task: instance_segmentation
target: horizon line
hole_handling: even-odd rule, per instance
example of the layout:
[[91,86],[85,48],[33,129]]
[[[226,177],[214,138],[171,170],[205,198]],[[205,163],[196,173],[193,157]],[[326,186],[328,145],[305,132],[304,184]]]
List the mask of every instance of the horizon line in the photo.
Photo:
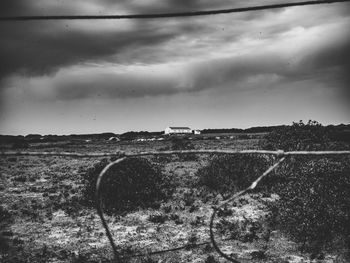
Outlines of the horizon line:
[[[108,133],[116,135],[121,135],[130,132],[140,133],[142,132],[153,133],[157,133],[162,132],[165,130],[155,131],[142,130],[136,131],[133,130],[129,131],[118,133],[113,132],[109,131],[103,132],[81,133],[59,134],[51,134],[29,133],[25,134],[27,135],[19,134],[0,134],[0,136],[21,136],[25,137],[30,135],[51,136],[76,136],[93,135],[97,135],[108,134]],[[201,130],[199,131],[208,130],[228,130],[232,129],[243,130],[248,130],[254,128],[266,128],[282,126],[289,126],[293,125],[293,123],[298,123],[301,121],[294,121],[292,124],[284,124],[268,125],[252,126],[248,128],[237,128],[233,127],[229,128],[213,128],[193,129],[196,130]],[[346,123],[330,124],[325,125],[319,122],[318,123],[322,125],[321,126],[325,127],[332,126],[339,126],[343,125],[346,126],[350,125],[350,123],[344,124]],[[303,124],[307,124],[307,121],[306,123]]]

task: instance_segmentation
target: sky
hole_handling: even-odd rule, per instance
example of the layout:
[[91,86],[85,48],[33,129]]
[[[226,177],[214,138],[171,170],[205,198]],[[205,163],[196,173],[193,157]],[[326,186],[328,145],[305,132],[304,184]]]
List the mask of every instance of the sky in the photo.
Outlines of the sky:
[[[350,3],[329,4],[286,8],[270,10],[196,17],[140,20],[100,20],[24,21],[0,22],[0,134],[26,135],[31,133],[48,134],[72,134],[108,132],[122,133],[128,131],[160,131],[169,126],[188,126],[194,129],[215,128],[245,128],[256,126],[290,124],[294,121],[313,119],[325,125],[331,124],[350,123]],[[286,2],[281,0],[147,0],[0,0],[0,16],[21,15],[78,15],[139,14],[190,11],[230,8]]]

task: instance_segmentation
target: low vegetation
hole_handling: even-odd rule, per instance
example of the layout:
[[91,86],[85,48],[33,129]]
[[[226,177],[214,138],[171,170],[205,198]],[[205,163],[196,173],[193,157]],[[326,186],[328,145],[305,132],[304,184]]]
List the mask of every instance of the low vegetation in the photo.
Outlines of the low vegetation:
[[220,156],[216,156],[205,166],[198,170],[197,175],[201,184],[214,191],[220,194],[225,198],[240,190],[241,190],[247,187],[262,173],[267,169],[269,162],[267,158],[255,155],[222,155]]
[[[248,186],[274,162],[275,158],[263,155],[162,155],[142,158],[129,158],[109,170],[101,185],[102,198],[106,219],[119,250],[124,255],[177,247],[186,245],[186,249],[142,258],[128,259],[127,262],[225,262],[210,244],[199,247],[195,245],[209,240],[208,225],[213,208],[223,199]],[[233,256],[244,262],[295,263],[310,262],[310,258],[329,263],[339,263],[350,262],[348,253],[350,246],[350,160],[349,156],[337,157],[289,157],[276,170],[263,180],[256,191],[242,196],[218,211],[214,224],[215,236],[220,247]],[[82,159],[54,157],[17,156],[0,158],[0,262],[112,262],[111,249],[95,208],[95,188],[97,176],[111,160]],[[299,122],[289,126],[277,126],[267,135],[242,134],[196,137],[168,137],[164,140],[134,142],[129,138],[113,144],[108,143],[105,138],[89,138],[89,142],[64,138],[59,142],[52,142],[42,136],[34,135],[18,139],[26,141],[27,145],[13,145],[16,141],[7,142],[7,150],[28,148],[34,151],[63,151],[87,152],[140,151],[206,149],[241,149],[326,150],[349,149],[345,132],[339,128],[326,128],[313,120],[307,123]]]
[[287,178],[276,190],[281,199],[275,204],[279,210],[278,217],[279,227],[290,235],[293,239],[299,243],[302,251],[308,251],[317,256],[321,254],[325,251],[341,247],[345,247],[350,248],[350,176],[350,160],[342,158],[320,158],[309,160],[298,160],[298,164],[293,165],[293,170],[285,171],[280,175]]
[[[192,142],[187,138],[183,138],[174,136],[170,139],[171,143],[171,150],[175,151],[182,150],[194,150],[195,148]],[[181,154],[177,156],[180,161],[195,161],[197,160],[197,156],[194,154]]]
[[[277,209],[277,217],[278,227],[293,239],[300,244],[301,251],[309,251],[312,258],[322,258],[324,251],[342,248],[350,248],[350,167],[350,159],[347,155],[340,157],[325,157],[321,158],[311,157],[289,157],[286,162],[273,177],[269,178],[268,182],[271,190],[280,196],[280,200],[274,204],[273,209]],[[314,121],[309,121],[306,125],[302,122],[296,123],[289,127],[284,127],[269,134],[264,143],[269,149],[281,149],[289,151],[296,150],[307,150],[346,149],[348,145],[332,142],[329,130]]]
[[[105,175],[105,176],[101,185],[101,195],[105,211],[109,213],[119,213],[132,210],[139,207],[150,207],[159,206],[159,202],[165,199],[170,193],[170,185],[169,183],[159,169],[151,164],[148,160],[141,158],[129,158],[124,161],[110,168]],[[94,206],[95,198],[95,191],[97,178],[104,167],[108,164],[108,160],[104,159],[88,170],[84,178],[85,182],[85,187],[84,194],[85,200],[88,205]]]

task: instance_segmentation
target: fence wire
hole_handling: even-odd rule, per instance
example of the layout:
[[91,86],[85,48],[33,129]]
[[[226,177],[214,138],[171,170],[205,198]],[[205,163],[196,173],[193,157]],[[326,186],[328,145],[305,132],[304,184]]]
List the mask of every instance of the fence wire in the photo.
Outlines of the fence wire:
[[[261,180],[269,174],[281,164],[289,156],[307,155],[310,156],[349,155],[350,151],[293,151],[285,152],[282,150],[273,151],[261,150],[178,150],[174,151],[148,151],[135,153],[129,152],[119,151],[112,153],[90,153],[86,154],[73,152],[41,152],[19,151],[0,151],[0,156],[57,156],[81,158],[112,157],[117,157],[119,158],[105,166],[98,176],[96,184],[95,200],[97,212],[100,218],[108,239],[111,245],[114,255],[115,262],[123,262],[123,259],[127,258],[142,257],[197,247],[211,243],[219,255],[232,262],[236,263],[240,263],[239,260],[223,252],[216,241],[213,229],[214,227],[214,220],[219,210],[225,205],[235,200],[239,197],[255,189]],[[187,244],[182,246],[161,250],[153,251],[125,256],[120,255],[108,225],[105,219],[102,207],[101,191],[101,187],[103,179],[109,169],[131,157],[135,157],[157,155],[173,155],[175,154],[258,154],[266,154],[275,156],[280,159],[269,168],[249,186],[243,190],[234,194],[229,198],[221,202],[220,204],[213,208],[213,212],[210,218],[209,228],[210,234],[210,241],[192,244]],[[225,241],[230,240],[233,238],[224,240]]]
[[273,9],[289,7],[310,5],[329,4],[343,2],[349,2],[349,0],[312,0],[310,1],[305,1],[284,3],[268,4],[270,5],[253,6],[237,8],[212,10],[202,11],[178,12],[174,13],[163,13],[141,14],[114,15],[58,15],[52,16],[48,15],[28,16],[4,16],[0,17],[0,21],[17,21],[40,20],[74,20],[109,19],[153,19],[166,18],[189,17],[202,16],[235,13]]
[[350,151],[346,150],[340,151],[290,151],[286,152],[282,150],[273,151],[267,150],[211,150],[207,149],[205,150],[185,150],[163,151],[156,151],[134,152],[118,151],[111,153],[101,152],[103,153],[80,153],[74,152],[40,151],[36,152],[28,151],[0,151],[0,156],[60,156],[65,157],[86,158],[109,157],[134,157],[156,155],[188,154],[265,154],[274,155],[279,157],[297,155],[309,155],[313,156],[322,155],[345,155],[350,154]]

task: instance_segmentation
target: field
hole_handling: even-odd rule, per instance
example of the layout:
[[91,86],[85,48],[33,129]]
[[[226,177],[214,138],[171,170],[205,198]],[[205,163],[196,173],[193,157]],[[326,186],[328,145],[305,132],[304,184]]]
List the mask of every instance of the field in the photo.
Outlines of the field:
[[[0,262],[112,262],[113,253],[95,208],[81,204],[83,184],[87,170],[99,162],[101,158],[44,157],[25,156],[1,156],[0,161],[0,195],[1,209],[0,214],[1,234],[0,239],[1,247]],[[117,215],[105,215],[118,248],[126,258],[125,262],[228,262],[214,250],[209,240],[209,221],[213,206],[223,200],[221,195],[199,186],[196,171],[207,164],[212,157],[208,155],[199,155],[196,160],[184,160],[176,156],[165,158],[146,157],[175,185],[175,190],[169,199],[151,208],[138,209]],[[279,198],[276,194],[266,193],[252,193],[244,196],[227,208],[229,212],[225,215],[221,215],[215,223],[218,242],[223,251],[234,255],[244,262],[310,262],[310,253],[301,253],[296,244],[278,230],[268,231],[266,220],[270,212],[268,206]],[[33,143],[25,150],[36,151],[60,151],[85,153],[125,151],[132,152],[171,149],[171,142],[167,140],[161,141],[137,142],[128,141],[112,142],[104,140],[82,141],[76,140],[59,142]],[[220,134],[212,138],[190,141],[195,149],[259,149],[260,135],[249,135],[218,138]],[[227,239],[227,233],[223,229],[232,222],[239,222],[241,232],[238,239]],[[158,255],[127,258],[131,255],[156,250],[173,248],[182,246],[186,248]],[[320,262],[345,262],[337,254],[327,253]],[[8,149],[9,145],[3,144],[2,149]]]

